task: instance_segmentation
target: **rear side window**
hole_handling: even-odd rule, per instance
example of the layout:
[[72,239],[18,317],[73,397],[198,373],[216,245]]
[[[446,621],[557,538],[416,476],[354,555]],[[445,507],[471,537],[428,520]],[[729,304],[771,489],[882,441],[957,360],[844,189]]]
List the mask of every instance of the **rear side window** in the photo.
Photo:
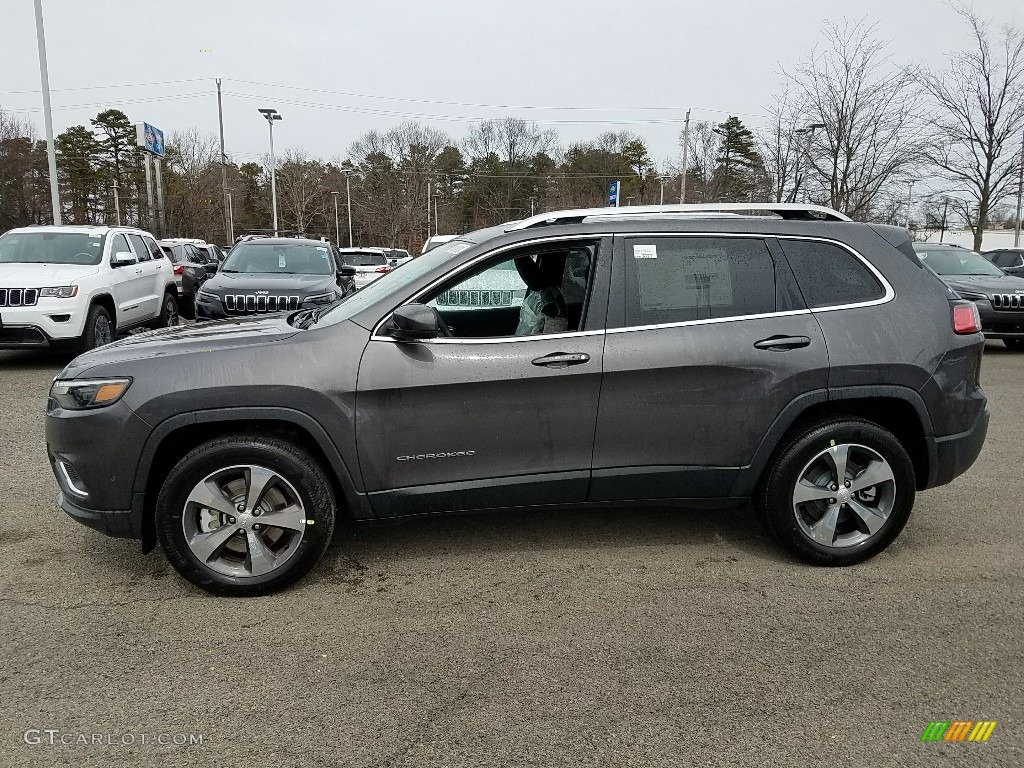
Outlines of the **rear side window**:
[[160,259],[164,257],[164,255],[160,248],[155,241],[147,237],[143,239],[153,259]]
[[624,319],[626,326],[651,325],[760,314],[776,311],[776,286],[774,262],[763,240],[754,238],[692,237],[626,238],[624,263],[626,296]]
[[128,234],[129,240],[130,240],[137,257],[138,261],[142,262],[151,260],[151,255],[142,237],[136,234]]
[[883,286],[865,265],[851,252],[835,244],[810,240],[795,240],[780,238],[780,243],[791,266],[808,307],[817,308],[858,303],[882,298],[885,293]]

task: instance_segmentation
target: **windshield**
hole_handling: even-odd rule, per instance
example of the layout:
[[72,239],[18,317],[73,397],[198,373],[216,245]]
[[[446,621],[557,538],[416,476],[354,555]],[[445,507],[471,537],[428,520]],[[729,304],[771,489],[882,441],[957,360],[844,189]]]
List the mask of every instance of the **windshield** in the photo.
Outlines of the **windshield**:
[[917,249],[917,256],[936,273],[945,276],[1003,276],[1005,273],[976,252],[958,248]]
[[0,263],[29,263],[83,265],[97,265],[101,263],[104,238],[102,234],[56,232],[8,232],[0,237]]
[[325,311],[315,325],[329,325],[346,320],[430,272],[473,245],[469,241],[454,240],[439,247],[432,249],[429,253],[408,261],[389,275],[387,280],[377,280],[351,294]]
[[343,263],[352,266],[378,266],[387,264],[387,259],[383,253],[375,252],[342,252]]
[[327,275],[334,274],[334,268],[331,261],[329,247],[302,243],[272,243],[252,241],[236,245],[226,258],[221,271],[231,273],[264,274],[306,274]]

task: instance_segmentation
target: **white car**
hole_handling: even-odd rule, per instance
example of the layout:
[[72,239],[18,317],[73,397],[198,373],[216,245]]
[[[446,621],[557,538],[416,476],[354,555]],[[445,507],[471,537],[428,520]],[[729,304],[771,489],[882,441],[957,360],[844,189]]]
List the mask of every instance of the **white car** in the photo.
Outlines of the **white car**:
[[459,235],[432,235],[426,240],[421,251],[421,255],[438,246],[456,239]]
[[357,271],[353,278],[356,290],[362,288],[391,271],[393,267],[389,263],[389,253],[391,249],[377,248],[346,248],[338,250],[342,264],[354,267]]
[[46,348],[51,347],[83,351],[111,342],[117,332],[144,325],[159,327],[177,325],[179,317],[173,268],[150,233],[129,227],[81,226],[36,226],[10,230],[0,237],[0,349]]

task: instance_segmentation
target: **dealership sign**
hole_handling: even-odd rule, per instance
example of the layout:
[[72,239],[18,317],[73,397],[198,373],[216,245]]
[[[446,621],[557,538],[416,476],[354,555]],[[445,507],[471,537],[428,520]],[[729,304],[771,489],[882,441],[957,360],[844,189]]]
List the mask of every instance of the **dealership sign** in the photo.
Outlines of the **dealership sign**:
[[137,144],[146,151],[159,157],[165,157],[165,150],[164,135],[163,131],[147,123],[136,123],[137,133]]

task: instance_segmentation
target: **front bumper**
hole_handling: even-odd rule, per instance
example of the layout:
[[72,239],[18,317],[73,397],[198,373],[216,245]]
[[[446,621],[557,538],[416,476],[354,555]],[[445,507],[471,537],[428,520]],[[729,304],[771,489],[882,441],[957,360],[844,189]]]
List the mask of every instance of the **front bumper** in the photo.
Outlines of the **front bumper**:
[[1024,339],[1024,311],[1008,310],[998,310],[993,308],[990,300],[975,300],[975,304],[978,309],[982,325],[982,331],[987,339]]
[[987,433],[990,417],[989,410],[982,410],[972,426],[964,432],[952,435],[928,438],[930,458],[930,468],[927,489],[947,484],[960,475],[966,472],[974,463],[982,450]]
[[137,539],[142,539],[142,518],[131,510],[92,510],[81,506],[71,499],[70,495],[63,491],[58,492],[56,501],[58,506],[67,514],[78,522],[111,537]]
[[84,313],[77,302],[72,302],[73,306],[67,305],[69,300],[55,299],[40,299],[37,305],[30,307],[0,307],[0,349],[45,348],[55,341],[70,340],[76,339],[81,335],[85,320]]

